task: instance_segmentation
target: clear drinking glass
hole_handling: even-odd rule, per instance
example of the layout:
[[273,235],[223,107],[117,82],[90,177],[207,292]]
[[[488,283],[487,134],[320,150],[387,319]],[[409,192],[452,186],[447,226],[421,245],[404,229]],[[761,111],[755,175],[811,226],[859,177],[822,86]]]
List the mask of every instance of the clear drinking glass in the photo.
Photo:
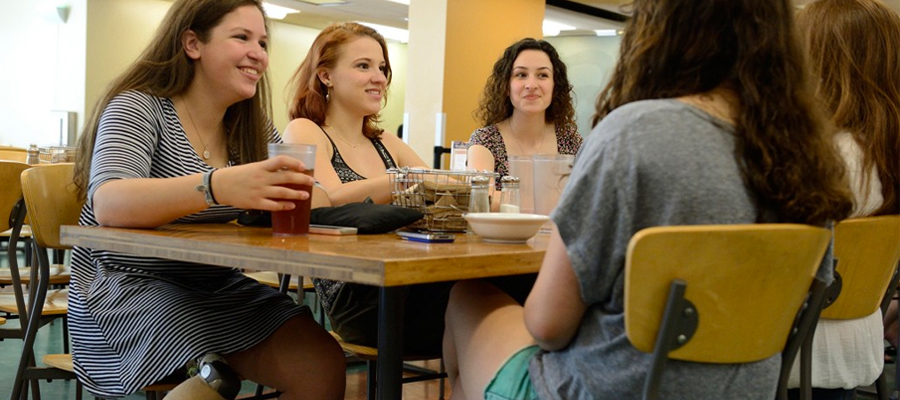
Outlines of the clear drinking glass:
[[[307,200],[294,200],[296,207],[292,210],[288,210],[272,212],[272,227],[274,235],[306,235],[309,231],[310,216],[312,196],[312,187],[308,185],[284,185],[291,188],[305,191],[311,195]],[[269,157],[284,155],[298,159],[303,162],[307,169],[303,172],[310,176],[314,176],[316,145],[301,144],[269,143],[268,148]]]

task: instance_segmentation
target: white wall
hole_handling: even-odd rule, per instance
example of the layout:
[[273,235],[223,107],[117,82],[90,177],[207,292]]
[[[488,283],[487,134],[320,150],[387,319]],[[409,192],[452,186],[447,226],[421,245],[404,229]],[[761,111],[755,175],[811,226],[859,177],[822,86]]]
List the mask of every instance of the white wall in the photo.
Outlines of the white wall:
[[574,88],[575,95],[576,115],[579,133],[585,137],[590,131],[590,120],[594,113],[596,99],[599,92],[607,83],[611,75],[618,57],[619,47],[621,41],[620,37],[609,37],[577,36],[575,37],[556,37],[546,38],[557,50],[567,67],[568,77]]
[[69,19],[64,23],[57,14],[54,2],[48,0],[0,1],[0,34],[7,39],[0,42],[0,127],[0,143],[23,147],[31,143],[42,145],[58,144],[60,133],[51,111],[56,110],[75,111],[80,124],[84,107],[84,99],[86,0],[71,0],[66,2],[70,7]]
[[[7,38],[17,38],[0,42],[0,127],[0,143],[23,147],[33,143],[40,145],[58,145],[58,129],[51,110],[73,111],[77,113],[77,133],[81,133],[86,117],[112,80],[126,69],[147,45],[172,2],[163,0],[67,0],[71,10],[67,23],[62,23],[56,13],[54,0],[0,1],[0,34]],[[272,21],[270,25],[272,40],[269,73],[275,126],[281,131],[287,123],[288,81],[305,56],[319,30]],[[393,134],[402,121],[406,71],[406,45],[389,41],[389,50],[395,77],[391,86],[389,104],[382,113],[382,128]]]

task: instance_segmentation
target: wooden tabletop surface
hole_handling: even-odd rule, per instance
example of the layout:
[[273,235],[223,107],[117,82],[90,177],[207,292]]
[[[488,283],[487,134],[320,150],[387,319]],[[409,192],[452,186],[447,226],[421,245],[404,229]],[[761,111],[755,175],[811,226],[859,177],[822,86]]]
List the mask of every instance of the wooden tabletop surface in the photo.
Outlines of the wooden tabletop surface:
[[273,271],[295,275],[334,279],[381,286],[393,286],[538,272],[550,236],[541,233],[524,244],[503,244],[484,242],[477,236],[458,233],[454,243],[424,243],[403,241],[395,234],[334,236],[316,235],[290,237],[273,236],[269,228],[242,227],[232,224],[172,224],[153,229],[128,229],[101,227],[62,226],[61,241],[65,244],[191,262],[248,269]]

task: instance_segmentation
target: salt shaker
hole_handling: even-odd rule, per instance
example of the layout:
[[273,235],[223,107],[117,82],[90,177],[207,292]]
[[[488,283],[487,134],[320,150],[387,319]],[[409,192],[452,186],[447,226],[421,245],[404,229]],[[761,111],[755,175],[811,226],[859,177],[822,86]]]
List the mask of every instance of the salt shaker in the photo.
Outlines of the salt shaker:
[[39,154],[39,150],[36,144],[31,144],[27,151],[26,163],[30,165],[35,165],[40,163]]
[[520,213],[519,177],[506,175],[501,180],[501,190],[499,211],[502,213]]
[[490,212],[489,187],[489,178],[482,176],[476,176],[471,179],[471,188],[469,200],[468,211],[470,213],[485,213]]

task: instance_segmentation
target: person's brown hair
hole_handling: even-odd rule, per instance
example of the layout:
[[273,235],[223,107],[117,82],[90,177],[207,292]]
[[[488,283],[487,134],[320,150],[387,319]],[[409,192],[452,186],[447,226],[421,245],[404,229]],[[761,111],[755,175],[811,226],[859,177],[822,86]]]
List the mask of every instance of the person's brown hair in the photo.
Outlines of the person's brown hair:
[[[798,28],[804,37],[811,68],[817,77],[816,93],[839,129],[850,133],[863,151],[862,166],[865,172],[875,167],[882,185],[883,204],[874,215],[900,214],[900,128],[900,16],[881,2],[874,0],[819,0],[807,5],[798,15]],[[865,173],[862,187],[868,190],[870,175]]]
[[852,209],[852,201],[844,177],[844,168],[827,134],[827,119],[815,104],[808,80],[808,72],[793,21],[794,8],[789,0],[634,0],[633,16],[626,26],[618,61],[611,80],[598,97],[593,125],[618,107],[631,102],[647,99],[671,98],[704,93],[720,87],[733,91],[737,100],[735,121],[736,155],[744,180],[761,210],[771,210],[780,221],[822,225],[828,221],[845,219]]
[[[386,42],[381,34],[369,27],[353,22],[346,22],[333,24],[321,31],[314,41],[308,52],[306,57],[292,77],[289,85],[293,87],[291,104],[289,110],[290,119],[306,118],[321,126],[325,123],[328,89],[318,76],[320,70],[334,67],[339,57],[343,45],[359,37],[369,37],[377,41],[381,47],[385,61],[384,72],[387,82],[386,86],[390,85],[392,75]],[[369,138],[379,138],[383,130],[377,126],[381,119],[378,113],[364,117],[363,128],[363,134]],[[387,102],[387,92],[382,100]]]
[[[153,96],[172,97],[181,94],[188,88],[194,77],[194,61],[185,54],[182,42],[182,35],[189,30],[195,32],[200,41],[205,43],[209,40],[212,29],[216,27],[226,15],[243,6],[255,6],[266,17],[260,0],[179,0],[171,6],[150,44],[130,67],[112,83],[104,96],[98,101],[90,115],[78,143],[79,156],[76,162],[74,180],[81,198],[86,198],[95,141],[102,113],[113,97],[125,91],[139,91]],[[226,111],[224,121],[227,134],[227,145],[230,160],[240,164],[264,160],[267,155],[266,143],[273,129],[270,117],[269,88],[267,74],[262,74],[254,97],[232,104]]]
[[531,38],[525,38],[507,47],[493,66],[492,73],[488,78],[477,109],[474,114],[475,118],[485,126],[496,124],[512,116],[514,109],[510,99],[510,83],[515,60],[522,51],[529,50],[541,51],[548,55],[551,62],[554,87],[551,102],[545,113],[545,122],[554,124],[558,127],[575,126],[575,113],[572,96],[572,86],[569,82],[567,75],[567,69],[554,47],[548,42]]

